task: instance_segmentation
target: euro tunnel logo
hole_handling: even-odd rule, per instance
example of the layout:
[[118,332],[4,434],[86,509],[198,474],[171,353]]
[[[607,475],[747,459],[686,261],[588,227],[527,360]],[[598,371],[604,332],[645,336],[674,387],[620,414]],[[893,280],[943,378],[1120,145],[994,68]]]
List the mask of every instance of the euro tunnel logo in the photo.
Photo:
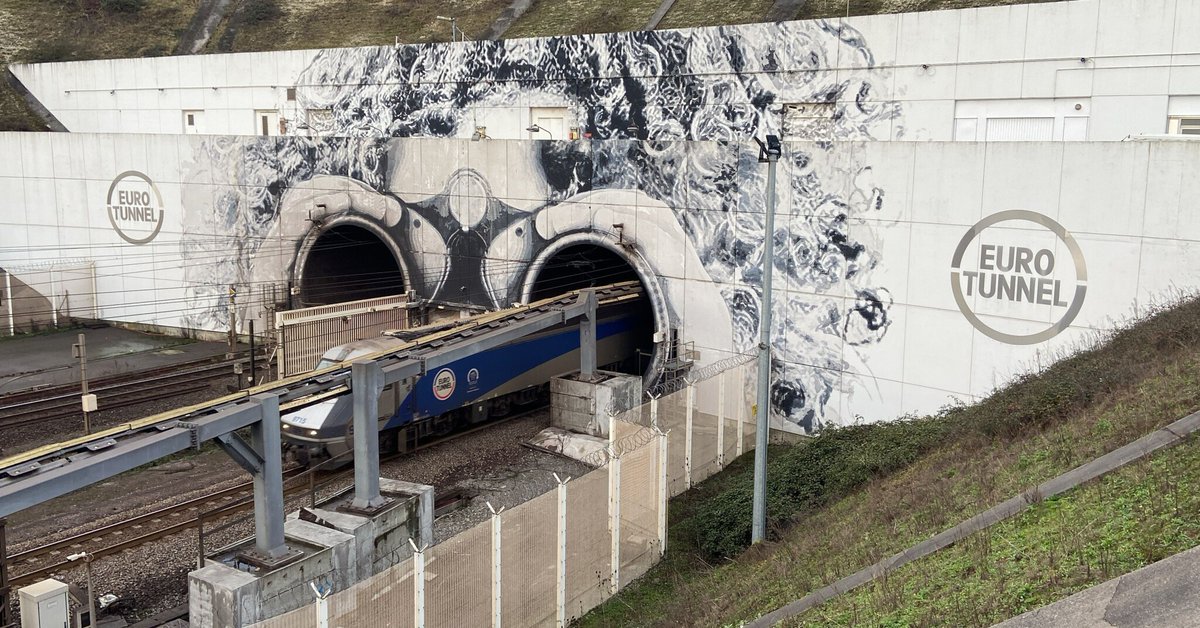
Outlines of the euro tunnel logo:
[[454,391],[456,386],[456,378],[454,372],[448,368],[444,368],[438,371],[434,377],[432,386],[433,394],[440,401],[444,401],[450,398]]
[[157,187],[145,174],[135,171],[127,171],[115,177],[108,191],[106,211],[111,224],[121,238],[134,245],[146,244],[155,238],[163,227],[164,215],[162,198]]
[[1087,291],[1086,265],[1078,242],[1061,224],[1040,213],[1024,210],[1009,210],[987,216],[964,233],[954,253],[951,271],[951,286],[957,306],[974,327],[989,337],[1008,344],[1025,345],[1043,342],[1059,334],[1069,326],[1081,310]]

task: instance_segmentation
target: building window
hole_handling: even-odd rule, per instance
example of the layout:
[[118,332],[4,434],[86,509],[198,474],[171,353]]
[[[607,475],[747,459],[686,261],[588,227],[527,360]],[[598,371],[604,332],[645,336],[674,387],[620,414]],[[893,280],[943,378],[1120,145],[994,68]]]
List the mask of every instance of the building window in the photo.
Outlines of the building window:
[[[558,140],[567,139],[567,109],[562,107],[539,107],[530,109],[530,116],[531,124],[528,137],[532,139],[551,139]],[[535,127],[540,130],[530,132]]]
[[1015,117],[1013,118],[987,118],[985,141],[1053,141],[1054,117]]
[[1174,117],[1169,119],[1169,132],[1173,134],[1194,135],[1200,135],[1200,116],[1194,116],[1190,117]]
[[198,134],[203,133],[203,110],[186,110],[182,112],[183,124],[183,134]]
[[795,140],[833,140],[833,119],[835,111],[835,103],[788,103],[783,105],[782,114],[782,133],[784,139]]
[[277,110],[259,110],[255,112],[255,134],[262,136],[272,136],[281,135],[279,115]]

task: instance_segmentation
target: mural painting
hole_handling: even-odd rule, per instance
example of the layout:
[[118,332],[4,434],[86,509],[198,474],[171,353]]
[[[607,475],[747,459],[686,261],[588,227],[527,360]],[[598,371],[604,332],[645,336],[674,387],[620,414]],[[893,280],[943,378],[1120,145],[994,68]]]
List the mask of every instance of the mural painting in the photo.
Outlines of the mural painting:
[[[216,253],[212,233],[230,233],[247,247],[243,254],[218,263],[185,264],[188,286],[298,281],[321,233],[350,225],[373,234],[390,249],[410,290],[433,300],[494,309],[530,300],[538,272],[553,255],[571,246],[588,245],[609,250],[625,259],[654,296],[656,329],[678,329],[683,341],[696,343],[703,363],[755,349],[760,312],[765,172],[751,139],[770,133],[821,142],[787,145],[780,167],[775,241],[774,418],[786,430],[812,432],[839,418],[835,398],[855,347],[884,340],[889,326],[890,293],[870,278],[880,249],[864,219],[884,206],[885,192],[872,183],[873,166],[856,161],[852,151],[834,152],[834,140],[872,140],[874,128],[892,128],[899,106],[875,98],[873,84],[889,79],[875,67],[867,42],[846,24],[820,21],[494,42],[322,50],[297,82],[297,97],[305,108],[331,111],[330,138],[210,138],[198,144],[185,176],[183,259],[208,260]],[[580,139],[514,141],[442,139],[474,127],[479,112],[513,106],[565,106],[579,123]],[[218,330],[228,322],[227,302],[211,287],[191,289],[191,326]],[[824,120],[795,120],[784,130],[781,109],[786,103],[815,103],[832,109]],[[212,180],[218,191],[186,183]],[[812,72],[833,67],[847,72]]]

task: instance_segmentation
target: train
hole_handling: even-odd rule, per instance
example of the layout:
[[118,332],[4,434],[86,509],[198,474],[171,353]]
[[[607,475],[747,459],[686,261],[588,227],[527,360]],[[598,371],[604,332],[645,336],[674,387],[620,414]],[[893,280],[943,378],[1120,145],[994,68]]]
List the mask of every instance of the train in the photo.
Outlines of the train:
[[[578,321],[569,321],[439,367],[420,377],[409,391],[395,383],[386,386],[379,397],[378,424],[381,454],[408,450],[432,436],[445,435],[457,429],[532,409],[548,403],[550,379],[579,370],[580,362]],[[353,449],[353,395],[343,394],[281,416],[284,447],[301,464],[308,465],[332,459],[349,460]],[[597,365],[604,370],[639,374],[644,340],[652,335],[644,308],[636,299],[607,304],[601,303],[597,314]],[[314,370],[320,370],[364,356],[392,351],[421,342],[419,335],[435,333],[440,329],[432,327],[404,332],[399,337],[387,335],[337,346],[325,352]]]

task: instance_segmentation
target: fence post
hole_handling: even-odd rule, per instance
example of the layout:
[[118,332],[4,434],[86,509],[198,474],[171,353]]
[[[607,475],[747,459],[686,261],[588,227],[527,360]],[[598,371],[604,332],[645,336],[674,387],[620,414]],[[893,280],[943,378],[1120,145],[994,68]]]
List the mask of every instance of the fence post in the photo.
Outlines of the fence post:
[[695,388],[693,382],[688,382],[686,397],[685,449],[685,485],[689,490],[692,486],[692,468],[693,446],[693,426],[695,394]]
[[310,581],[309,586],[315,594],[315,599],[316,621],[317,628],[329,628],[329,615],[328,598],[329,592],[323,586],[318,587],[315,581]]
[[660,546],[660,555],[665,555],[667,542],[667,511],[669,495],[668,478],[668,442],[667,433],[656,428],[658,451],[658,519],[657,523]]
[[501,628],[502,617],[501,558],[501,522],[500,513],[504,510],[503,506],[498,512],[489,502],[485,502],[492,514],[491,519],[492,545],[492,627]]
[[556,589],[557,625],[561,628],[566,627],[566,567],[567,545],[567,483],[571,478],[564,480],[559,477],[557,473],[552,473],[558,484],[557,491],[558,502],[557,507],[557,530],[558,534],[556,572],[557,585]]
[[[745,414],[745,398],[743,392],[739,397],[739,401],[737,404],[737,422],[736,445],[736,456],[740,457],[744,450],[744,436]],[[743,371],[743,385],[745,382],[745,377]]]
[[718,400],[717,423],[717,457],[718,469],[724,468],[725,464],[724,426],[726,405],[725,402],[725,373],[723,372],[717,375],[718,383]]
[[610,448],[609,475],[609,503],[611,538],[611,593],[615,595],[620,587],[620,486],[621,460],[616,451]]
[[409,542],[413,550],[414,570],[414,628],[424,628],[425,624],[425,560],[424,553],[425,547],[417,545],[415,541],[410,537]]
[[326,597],[319,597],[316,602],[317,614],[317,624],[318,628],[329,628],[329,621],[328,602]]
[[651,397],[650,407],[651,426],[656,429],[659,429],[658,414],[658,396]]

